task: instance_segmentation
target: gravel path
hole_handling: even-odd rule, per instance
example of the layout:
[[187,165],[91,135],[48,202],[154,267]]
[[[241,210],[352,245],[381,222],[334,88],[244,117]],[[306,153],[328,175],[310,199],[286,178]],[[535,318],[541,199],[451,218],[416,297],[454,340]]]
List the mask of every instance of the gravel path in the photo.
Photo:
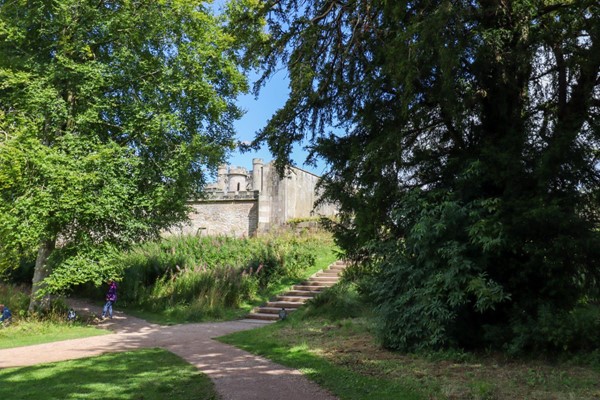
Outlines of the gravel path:
[[[313,382],[304,377],[299,371],[285,367],[212,339],[229,333],[256,328],[263,324],[252,320],[244,320],[215,323],[203,323],[168,326],[155,325],[117,311],[113,320],[102,321],[98,326],[111,330],[113,334],[9,349],[0,350],[0,368],[18,367],[94,356],[109,352],[125,351],[142,348],[157,347],[166,349],[178,355],[209,376],[215,384],[217,391],[224,400],[332,400],[337,399]],[[83,302],[72,301],[72,306],[81,313],[99,312]]]

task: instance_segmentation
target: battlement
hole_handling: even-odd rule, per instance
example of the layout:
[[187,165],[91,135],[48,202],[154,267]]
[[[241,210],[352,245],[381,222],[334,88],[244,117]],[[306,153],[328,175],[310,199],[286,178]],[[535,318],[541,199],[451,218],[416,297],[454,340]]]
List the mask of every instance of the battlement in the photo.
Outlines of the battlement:
[[203,200],[191,202],[192,210],[189,221],[170,233],[214,235],[250,236],[269,231],[284,224],[291,219],[318,216],[331,216],[337,214],[337,208],[332,205],[324,204],[314,207],[319,196],[316,190],[319,177],[295,167],[291,167],[287,176],[283,178],[278,175],[272,162],[265,165],[261,159],[253,159],[253,171],[248,171],[242,167],[232,167],[224,164],[219,166],[217,180],[205,187],[207,197]]
[[243,200],[257,200],[259,196],[259,191],[249,191],[229,192],[225,192],[218,190],[207,190],[207,197],[205,201],[220,201]]
[[228,175],[238,175],[249,176],[248,172],[245,168],[241,167],[231,167],[230,166]]

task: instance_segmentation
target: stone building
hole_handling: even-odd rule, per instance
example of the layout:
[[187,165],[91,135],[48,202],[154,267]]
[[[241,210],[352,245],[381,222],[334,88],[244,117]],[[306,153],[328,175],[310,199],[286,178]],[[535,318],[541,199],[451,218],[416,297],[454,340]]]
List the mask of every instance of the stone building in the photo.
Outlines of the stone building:
[[272,230],[292,219],[320,216],[334,216],[338,209],[332,205],[323,205],[315,208],[315,203],[318,198],[316,187],[319,177],[311,173],[292,166],[284,178],[279,177],[272,162],[265,165],[261,159],[253,159],[253,168],[250,172],[244,168],[221,165],[218,170],[217,182],[207,186],[208,198],[191,203],[192,209],[188,223],[171,230],[170,234],[192,234],[242,236],[251,236]]

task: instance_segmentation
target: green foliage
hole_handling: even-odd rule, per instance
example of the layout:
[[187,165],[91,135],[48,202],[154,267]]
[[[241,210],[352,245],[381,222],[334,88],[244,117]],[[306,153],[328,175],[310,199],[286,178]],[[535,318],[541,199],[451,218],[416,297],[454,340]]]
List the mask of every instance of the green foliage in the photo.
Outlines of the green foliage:
[[188,315],[190,320],[215,319],[223,318],[225,309],[238,309],[243,302],[252,299],[258,291],[257,278],[232,267],[226,267],[203,271],[186,269],[170,276],[166,275],[155,282],[148,294],[138,305],[144,309],[156,312],[167,310],[177,313],[179,308]]
[[26,288],[3,283],[0,280],[0,303],[5,304],[10,309],[13,316],[13,322],[15,322],[24,315],[28,307],[29,301],[29,295],[26,290]]
[[[16,268],[20,258],[39,257],[34,291],[54,292],[89,281],[97,283],[120,273],[105,262],[115,248],[124,248],[139,240],[157,236],[161,230],[187,218],[187,201],[200,195],[207,177],[234,146],[233,121],[242,114],[234,104],[235,97],[249,89],[241,69],[251,64],[251,59],[242,62],[240,57],[248,37],[261,28],[260,17],[243,32],[229,28],[227,16],[213,16],[211,7],[202,1],[134,2],[117,0],[106,2],[70,0],[58,2],[38,1],[0,3],[0,269]],[[53,267],[57,269],[46,287],[36,284],[51,273]],[[241,1],[239,7],[251,7],[253,2]]]
[[315,223],[315,224],[321,221],[322,217],[304,217],[300,218],[294,218],[287,220],[287,224],[293,227],[297,227],[299,224],[304,223]]
[[[600,172],[597,155],[600,142],[599,84],[600,64],[600,12],[597,1],[557,2],[520,0],[507,2],[398,1],[354,0],[347,2],[317,1],[281,1],[263,12],[269,17],[270,42],[265,79],[282,63],[287,66],[291,82],[289,99],[258,134],[255,143],[267,143],[283,171],[295,143],[307,140],[314,155],[324,158],[330,168],[321,181],[324,199],[340,205],[339,219],[329,223],[342,250],[377,273],[373,285],[361,285],[379,303],[385,343],[399,349],[438,348],[455,344],[481,347],[542,348],[541,341],[532,347],[531,333],[544,326],[543,310],[569,316],[583,297],[597,301],[600,295]],[[546,341],[547,350],[558,345]],[[563,345],[570,346],[567,334]]]
[[306,318],[322,317],[332,321],[338,321],[347,318],[354,318],[365,315],[368,309],[364,298],[359,295],[354,285],[341,282],[337,284],[321,293],[317,295],[312,299],[308,301],[302,314]]
[[521,320],[513,324],[512,328],[515,332],[516,339],[507,346],[508,352],[521,352],[525,349],[535,353],[548,352],[572,354],[589,354],[600,351],[598,345],[600,338],[600,305],[579,305],[570,311],[557,311],[548,307],[541,307],[535,319]]
[[[480,204],[476,209],[474,201],[465,207],[453,200],[450,193],[441,194],[442,199],[432,197],[432,192],[414,192],[412,203],[405,201],[406,208],[397,211],[399,218],[413,228],[401,241],[375,242],[370,249],[380,271],[372,278],[363,282],[376,303],[383,322],[381,332],[384,345],[403,350],[457,346],[465,348],[484,347],[504,348],[512,353],[554,351],[589,351],[598,346],[595,333],[598,324],[597,315],[582,312],[582,308],[573,302],[573,294],[581,291],[576,282],[569,282],[566,276],[548,274],[542,265],[535,271],[537,283],[543,279],[545,291],[552,287],[552,295],[543,292],[532,295],[533,287],[525,288],[522,281],[505,278],[508,270],[526,276],[526,271],[515,271],[511,265],[495,266],[500,260],[511,259],[501,252],[507,239],[501,225],[494,222],[497,217],[497,202]],[[552,263],[573,263],[573,253],[554,254]],[[556,274],[569,270],[563,269],[552,273]]]
[[[247,304],[258,301],[284,284],[299,280],[310,269],[315,267],[317,259],[333,252],[334,245],[329,235],[302,235],[289,234],[270,237],[264,236],[252,238],[177,236],[143,244],[115,256],[110,262],[117,269],[123,271],[122,281],[119,287],[119,302],[128,306],[158,313],[165,313],[171,320],[190,320],[221,319],[227,317],[228,310],[247,309]],[[101,298],[103,293],[97,292],[93,296]]]
[[204,399],[209,400],[216,400],[218,396],[210,379],[195,368],[177,356],[167,351],[159,349],[145,349],[136,351],[107,354],[101,356],[30,367],[3,369],[0,373],[0,379],[7,384],[0,385],[0,397],[18,400],[66,399],[74,395],[78,398],[115,400],[122,399],[138,399],[157,400],[167,398],[174,400]]
[[370,290],[383,319],[383,342],[387,346],[404,350],[442,347],[449,344],[467,345],[471,337],[461,337],[463,326],[457,326],[466,310],[472,310],[478,313],[493,312],[498,304],[508,301],[510,297],[497,282],[487,275],[487,266],[502,241],[502,232],[491,228],[495,225],[489,221],[495,207],[488,202],[476,208],[473,203],[466,207],[453,200],[450,194],[434,194],[417,191],[412,194],[412,202],[404,201],[405,208],[396,212],[411,229],[403,240],[374,243],[371,250],[375,258],[379,258],[379,272],[371,282]]

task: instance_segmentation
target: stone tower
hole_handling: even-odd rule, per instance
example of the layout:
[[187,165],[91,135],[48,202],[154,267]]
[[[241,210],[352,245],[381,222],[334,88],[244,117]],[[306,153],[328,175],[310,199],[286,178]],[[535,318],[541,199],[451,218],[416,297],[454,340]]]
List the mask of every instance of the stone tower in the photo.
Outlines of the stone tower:
[[263,190],[263,160],[259,158],[254,158],[252,161],[253,166],[252,173],[252,190],[257,191]]
[[235,192],[246,191],[248,184],[248,173],[246,169],[241,167],[231,167],[228,176],[229,180],[228,187],[228,191]]

